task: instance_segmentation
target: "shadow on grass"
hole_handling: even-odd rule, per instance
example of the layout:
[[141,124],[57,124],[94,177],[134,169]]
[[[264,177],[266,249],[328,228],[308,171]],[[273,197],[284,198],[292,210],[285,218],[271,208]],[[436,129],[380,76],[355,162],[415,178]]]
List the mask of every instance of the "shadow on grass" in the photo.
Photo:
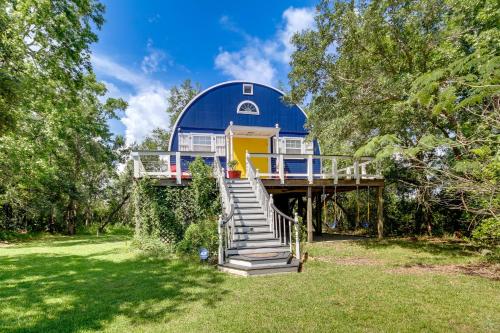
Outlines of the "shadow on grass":
[[117,316],[123,316],[134,323],[143,321],[152,322],[158,321],[167,322],[177,316],[182,316],[183,309],[191,302],[201,302],[206,306],[215,307],[227,291],[222,290],[219,286],[225,276],[210,268],[181,261],[169,261],[162,259],[142,258],[138,257],[124,261],[114,261],[104,260],[98,256],[112,253],[112,251],[96,252],[87,256],[47,254],[29,254],[0,257],[0,302],[4,310],[0,310],[0,326],[3,332],[75,332],[83,330],[100,330]]
[[470,244],[463,242],[444,240],[440,240],[436,239],[432,240],[422,240],[400,239],[387,239],[381,240],[371,239],[367,239],[362,241],[358,241],[357,244],[368,249],[376,249],[400,247],[403,248],[410,249],[417,252],[425,252],[430,254],[451,257],[460,257],[477,255],[477,248]]

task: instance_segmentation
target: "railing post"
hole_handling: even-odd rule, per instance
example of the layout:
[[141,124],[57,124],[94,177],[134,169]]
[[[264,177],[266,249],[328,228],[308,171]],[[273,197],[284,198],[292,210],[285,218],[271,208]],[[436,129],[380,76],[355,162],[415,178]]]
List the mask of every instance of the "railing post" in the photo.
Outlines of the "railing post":
[[268,206],[266,210],[267,213],[266,214],[267,216],[270,229],[270,232],[273,231],[273,217],[274,217],[272,213],[272,206],[274,203],[273,194],[270,194],[269,202]]
[[182,172],[181,159],[180,152],[176,152],[176,180],[177,184],[181,184],[181,178]]
[[140,157],[138,152],[132,152],[133,163],[134,169],[134,178],[140,178]]
[[359,161],[356,159],[354,162],[354,176],[356,180],[356,184],[360,184],[360,180],[359,165]]
[[295,239],[296,244],[295,245],[296,249],[295,250],[296,254],[296,258],[300,260],[300,247],[299,228],[299,224],[298,215],[296,212],[294,218],[295,224],[294,222],[295,228],[295,235],[296,241]]
[[223,265],[224,263],[224,259],[223,238],[222,222],[223,220],[222,215],[219,215],[218,228],[219,245],[218,250],[218,263],[219,265]]
[[363,163],[361,165],[361,178],[366,175],[366,165],[367,164]]
[[246,159],[245,157],[246,171],[246,175],[248,179],[250,179],[249,175],[250,163],[249,164],[250,158],[250,154],[247,149],[245,155]]
[[312,155],[308,155],[307,164],[307,175],[309,183],[312,184],[313,182],[313,162]]
[[334,184],[338,184],[338,170],[337,159],[335,156],[332,160],[332,170],[334,182]]
[[284,158],[283,154],[279,154],[279,176],[281,184],[284,184],[285,180],[284,175]]

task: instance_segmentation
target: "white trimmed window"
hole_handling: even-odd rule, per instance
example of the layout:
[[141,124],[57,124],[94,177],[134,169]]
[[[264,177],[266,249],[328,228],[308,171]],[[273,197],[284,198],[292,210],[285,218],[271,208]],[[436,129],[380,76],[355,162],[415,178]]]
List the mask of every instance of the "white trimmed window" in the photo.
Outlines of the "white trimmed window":
[[253,84],[243,84],[243,95],[253,95]]
[[179,143],[179,151],[190,152],[188,151],[199,152],[215,152],[219,156],[226,156],[226,144],[225,135],[221,135],[206,133],[178,133]]
[[192,140],[192,151],[207,152],[211,151],[212,145],[212,140],[211,135],[193,135]]
[[302,139],[298,138],[297,139],[293,138],[286,138],[285,141],[285,154],[302,154]]
[[257,105],[254,102],[250,101],[246,100],[248,101],[243,101],[238,105],[237,109],[237,113],[242,114],[248,114],[255,115],[259,115],[259,109]]
[[280,137],[278,142],[274,141],[275,143],[274,147],[275,152],[279,153],[288,154],[314,154],[314,149],[313,142],[307,142],[304,138],[292,137]]

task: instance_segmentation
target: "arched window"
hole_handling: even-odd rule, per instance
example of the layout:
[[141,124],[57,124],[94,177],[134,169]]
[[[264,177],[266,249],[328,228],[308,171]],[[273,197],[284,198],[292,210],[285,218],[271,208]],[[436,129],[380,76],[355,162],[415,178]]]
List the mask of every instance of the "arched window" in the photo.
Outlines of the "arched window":
[[238,105],[237,109],[237,113],[242,114],[246,114],[259,115],[259,109],[257,105],[253,102],[251,101],[246,100],[248,101],[243,101]]

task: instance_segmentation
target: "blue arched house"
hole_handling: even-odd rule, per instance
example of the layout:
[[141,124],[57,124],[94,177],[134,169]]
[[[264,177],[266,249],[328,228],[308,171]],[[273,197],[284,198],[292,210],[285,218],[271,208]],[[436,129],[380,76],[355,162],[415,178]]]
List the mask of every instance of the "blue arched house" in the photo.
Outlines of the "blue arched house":
[[[320,154],[318,142],[307,140],[308,131],[305,127],[306,121],[306,114],[299,106],[286,104],[283,100],[284,93],[277,89],[263,84],[245,81],[230,81],[215,85],[205,90],[192,99],[179,116],[174,126],[169,144],[169,151],[192,152],[209,152],[217,154],[224,166],[228,160],[234,160],[238,162],[236,169],[241,171],[245,178],[245,153],[278,153],[290,155]],[[276,174],[276,159],[268,158],[254,158],[254,165],[263,174]],[[284,164],[285,173],[294,174],[306,172],[306,160],[288,158]],[[183,171],[190,159],[183,157]]]

